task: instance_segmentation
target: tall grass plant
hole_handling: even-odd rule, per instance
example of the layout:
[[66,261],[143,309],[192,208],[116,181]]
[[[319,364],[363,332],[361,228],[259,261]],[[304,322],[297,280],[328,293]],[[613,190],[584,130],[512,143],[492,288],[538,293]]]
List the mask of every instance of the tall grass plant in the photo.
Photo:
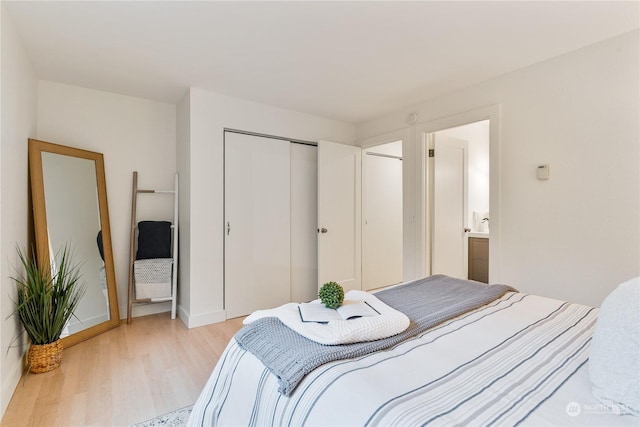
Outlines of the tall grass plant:
[[51,265],[39,266],[32,250],[30,258],[18,246],[17,251],[23,270],[17,277],[12,277],[17,287],[17,295],[16,308],[14,314],[18,316],[33,344],[38,345],[54,343],[59,339],[68,321],[73,315],[85,291],[85,286],[80,281],[79,265],[74,263],[71,251],[67,245],[61,251],[55,262],[55,269],[52,273]]

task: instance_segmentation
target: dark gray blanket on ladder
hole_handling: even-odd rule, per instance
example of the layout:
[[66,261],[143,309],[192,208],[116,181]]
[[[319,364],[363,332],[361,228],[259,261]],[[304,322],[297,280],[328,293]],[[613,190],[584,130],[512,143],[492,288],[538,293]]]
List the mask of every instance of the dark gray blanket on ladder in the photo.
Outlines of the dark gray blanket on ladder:
[[409,327],[402,333],[381,340],[351,344],[329,346],[316,343],[290,329],[275,317],[262,318],[243,327],[234,337],[240,347],[253,354],[278,378],[280,394],[290,395],[304,376],[319,366],[332,361],[358,357],[392,347],[407,339],[415,336],[436,325],[466,312],[480,307],[495,300],[507,292],[517,290],[505,285],[490,285],[439,275],[435,275],[375,293],[375,296],[388,305],[406,314],[411,321]]

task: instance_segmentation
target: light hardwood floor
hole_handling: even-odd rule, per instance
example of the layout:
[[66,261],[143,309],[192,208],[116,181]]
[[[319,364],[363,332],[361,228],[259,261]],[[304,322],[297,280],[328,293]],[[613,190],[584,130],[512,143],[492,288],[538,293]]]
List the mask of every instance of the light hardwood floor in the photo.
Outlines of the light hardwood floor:
[[2,426],[129,426],[194,403],[226,345],[233,335],[242,325],[242,318],[232,319],[222,323],[189,329],[179,319],[171,320],[168,312],[156,315],[134,318],[131,325],[123,324],[115,329],[64,350],[61,367],[49,373],[25,375],[18,385],[2,421]]

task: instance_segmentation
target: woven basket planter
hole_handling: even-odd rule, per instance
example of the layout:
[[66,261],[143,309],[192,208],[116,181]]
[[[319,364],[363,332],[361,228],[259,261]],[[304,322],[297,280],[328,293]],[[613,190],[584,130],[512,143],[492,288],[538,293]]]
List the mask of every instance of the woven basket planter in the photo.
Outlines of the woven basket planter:
[[27,357],[31,373],[44,373],[55,369],[59,367],[61,363],[62,357],[63,346],[59,340],[53,343],[41,345],[31,345],[29,349]]

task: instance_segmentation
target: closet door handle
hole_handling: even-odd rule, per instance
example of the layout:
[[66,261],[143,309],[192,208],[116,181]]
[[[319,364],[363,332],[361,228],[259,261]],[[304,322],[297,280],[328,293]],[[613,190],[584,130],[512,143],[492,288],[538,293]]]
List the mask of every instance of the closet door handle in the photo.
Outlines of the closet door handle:
[[323,234],[328,232],[329,231],[325,228],[321,228],[318,230],[320,233],[324,233]]
[[227,221],[227,229],[226,227],[227,236],[229,236],[231,227],[230,228],[230,223],[231,222]]

